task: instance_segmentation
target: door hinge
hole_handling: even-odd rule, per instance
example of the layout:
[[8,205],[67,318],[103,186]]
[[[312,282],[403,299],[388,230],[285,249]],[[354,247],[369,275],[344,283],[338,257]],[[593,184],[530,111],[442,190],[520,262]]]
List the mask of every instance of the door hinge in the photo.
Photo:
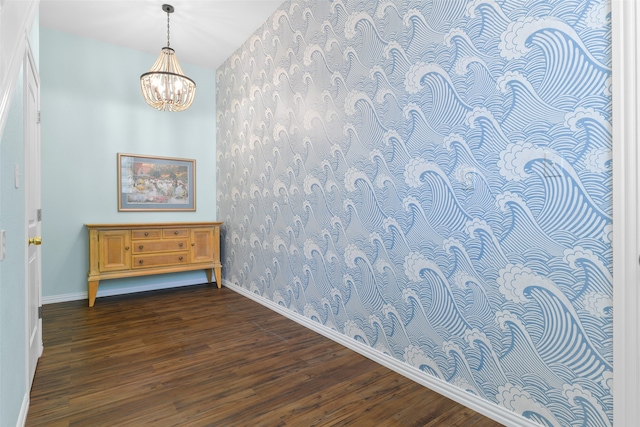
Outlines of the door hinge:
[[42,319],[42,306],[39,306],[38,309],[38,319]]
[[38,111],[37,114],[37,124],[40,124],[41,122],[41,111]]
[[42,221],[42,209],[37,209],[37,221]]

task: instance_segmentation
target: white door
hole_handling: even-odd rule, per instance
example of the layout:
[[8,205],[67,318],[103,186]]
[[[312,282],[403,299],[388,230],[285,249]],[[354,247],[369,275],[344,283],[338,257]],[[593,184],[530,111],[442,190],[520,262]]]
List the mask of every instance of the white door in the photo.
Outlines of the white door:
[[29,369],[28,386],[32,385],[38,359],[43,352],[42,337],[42,322],[40,313],[41,301],[41,190],[40,156],[39,93],[39,79],[37,70],[29,47],[27,47],[24,63],[24,87],[25,153],[25,188],[27,236],[28,240],[27,251],[27,285],[26,293],[27,299],[26,316]]

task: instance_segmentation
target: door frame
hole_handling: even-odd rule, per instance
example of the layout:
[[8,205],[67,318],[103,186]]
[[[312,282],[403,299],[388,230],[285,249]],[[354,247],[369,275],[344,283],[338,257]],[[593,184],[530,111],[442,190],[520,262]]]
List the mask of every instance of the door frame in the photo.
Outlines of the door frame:
[[640,407],[637,400],[640,396],[640,375],[639,362],[640,326],[638,281],[640,277],[638,236],[638,200],[639,180],[638,169],[640,152],[637,148],[640,118],[639,113],[640,89],[638,77],[639,68],[637,62],[640,46],[640,10],[635,0],[612,0],[611,6],[612,30],[612,79],[613,137],[612,154],[613,176],[613,373],[614,425],[636,425],[640,417]]
[[[30,155],[27,126],[34,126],[34,138],[38,139],[37,148],[40,152],[40,126],[39,121],[35,123],[29,123],[28,106],[28,96],[29,74],[33,74],[38,89],[37,93],[36,112],[40,112],[40,77],[34,56],[28,39],[27,38],[23,59],[23,95],[24,141],[23,145],[24,155],[23,182],[25,193],[25,217],[24,232],[25,236],[24,243],[28,241],[29,237],[28,209],[30,205],[28,191],[33,188],[29,180],[36,178],[40,181],[40,173],[34,173],[28,170],[29,160],[28,155]],[[33,357],[30,344],[31,332],[29,328],[30,305],[32,302],[29,297],[29,246],[28,242],[25,247],[25,331],[26,379],[27,391],[30,391],[35,373],[35,365],[32,370],[31,361]],[[35,249],[40,252],[38,256],[38,279],[39,283],[38,292],[35,298],[36,307],[42,307],[42,255],[41,248]],[[37,328],[35,352],[36,364],[43,352],[42,329],[42,318],[39,316]],[[40,197],[38,209],[41,209],[41,190]],[[41,235],[41,222],[38,229]],[[41,181],[37,185],[41,188]],[[36,156],[40,157],[39,151]],[[41,161],[38,160],[38,167]]]
[[0,135],[2,135],[9,109],[10,100],[18,78],[20,67],[23,63],[23,58],[25,47],[25,42],[28,38],[28,31],[32,26],[38,11],[39,0],[30,0],[14,1],[0,0],[0,26],[3,30],[2,34],[3,38],[0,44]]

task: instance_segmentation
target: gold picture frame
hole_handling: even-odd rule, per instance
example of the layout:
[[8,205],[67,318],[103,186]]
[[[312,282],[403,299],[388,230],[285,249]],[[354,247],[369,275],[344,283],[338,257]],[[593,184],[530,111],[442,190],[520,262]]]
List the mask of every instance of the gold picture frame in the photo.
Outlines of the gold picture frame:
[[196,211],[196,163],[194,159],[190,159],[118,153],[117,157],[118,177],[118,211]]

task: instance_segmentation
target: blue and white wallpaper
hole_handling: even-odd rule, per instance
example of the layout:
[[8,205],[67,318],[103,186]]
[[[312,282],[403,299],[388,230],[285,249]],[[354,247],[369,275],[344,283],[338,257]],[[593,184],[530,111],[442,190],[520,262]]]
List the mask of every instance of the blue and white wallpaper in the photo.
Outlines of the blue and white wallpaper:
[[608,0],[532,0],[316,1],[288,0],[217,72],[218,218],[224,221],[223,278],[431,375],[545,426],[603,426],[612,425],[612,281],[611,26]]

